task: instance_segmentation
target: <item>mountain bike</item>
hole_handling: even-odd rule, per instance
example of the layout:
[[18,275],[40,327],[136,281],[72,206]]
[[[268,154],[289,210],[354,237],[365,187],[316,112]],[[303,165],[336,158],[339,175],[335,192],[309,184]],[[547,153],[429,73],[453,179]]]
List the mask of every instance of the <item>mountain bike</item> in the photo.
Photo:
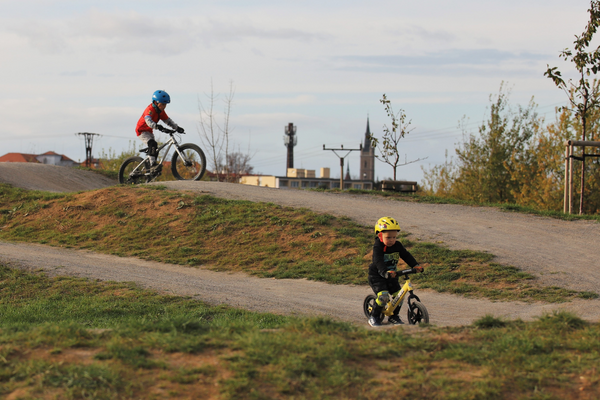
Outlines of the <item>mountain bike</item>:
[[[418,272],[414,269],[411,268],[397,272],[404,276],[405,282],[403,286],[396,296],[391,297],[385,306],[382,315],[387,316],[392,316],[394,311],[402,302],[408,292],[408,297],[407,301],[408,309],[407,315],[409,324],[413,325],[429,323],[429,315],[427,309],[421,302],[418,296],[414,292],[409,276],[409,275]],[[376,303],[377,296],[370,294],[364,299],[363,308],[364,313],[368,320],[371,316],[371,313]]]
[[[206,159],[204,154],[199,146],[190,143],[180,144],[180,136],[175,130],[171,130],[163,127],[163,132],[168,134],[171,137],[165,143],[158,148],[158,154],[162,150],[166,148],[162,156],[157,158],[157,164],[151,165],[150,159],[147,154],[144,158],[137,156],[133,156],[126,159],[122,164],[119,171],[118,179],[120,184],[136,184],[152,182],[162,174],[163,164],[169,153],[171,147],[175,147],[171,160],[171,171],[174,177],[178,180],[200,180],[203,176],[206,170]],[[138,150],[142,153],[148,153],[148,147]]]

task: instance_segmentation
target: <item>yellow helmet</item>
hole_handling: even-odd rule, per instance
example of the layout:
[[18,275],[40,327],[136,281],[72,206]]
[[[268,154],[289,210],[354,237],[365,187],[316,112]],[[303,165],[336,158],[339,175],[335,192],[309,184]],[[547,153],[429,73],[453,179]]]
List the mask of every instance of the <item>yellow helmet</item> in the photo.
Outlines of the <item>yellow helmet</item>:
[[377,222],[375,226],[375,234],[386,231],[401,231],[400,227],[398,223],[394,218],[390,217],[381,217]]

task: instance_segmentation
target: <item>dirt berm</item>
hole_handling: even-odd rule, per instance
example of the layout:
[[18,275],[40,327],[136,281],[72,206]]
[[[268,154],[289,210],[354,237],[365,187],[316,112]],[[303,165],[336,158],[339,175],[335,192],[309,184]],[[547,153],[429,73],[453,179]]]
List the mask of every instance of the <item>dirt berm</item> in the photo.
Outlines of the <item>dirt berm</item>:
[[[399,219],[402,227],[417,239],[446,245],[451,248],[487,251],[496,256],[495,262],[516,266],[535,275],[545,284],[600,293],[600,224],[588,221],[566,221],[501,211],[493,208],[410,203],[368,196],[263,188],[213,182],[179,182],[160,183],[172,189],[191,191],[226,198],[268,202],[295,207],[302,207],[339,216],[347,216],[359,223],[370,226],[382,215],[392,215]],[[205,270],[102,255],[83,251],[67,250],[34,245],[0,243],[0,260],[29,268],[43,268],[51,274],[69,274],[91,278],[138,282],[143,286],[178,294],[195,296],[211,303],[225,303],[254,310],[269,312],[326,315],[349,321],[365,323],[361,309],[362,299],[371,290],[365,286],[341,286],[298,280],[275,280],[252,278],[244,275],[217,273]],[[416,289],[417,293],[430,312],[432,323],[439,325],[464,325],[486,314],[527,320],[559,308],[571,310],[587,320],[600,321],[600,300],[578,300],[558,305],[515,302],[492,302]],[[67,168],[72,186],[63,190],[49,189],[50,182],[65,181],[61,168],[5,166],[0,162],[0,181],[31,189],[65,191],[89,190],[82,187],[81,181],[101,187],[113,184],[101,176]],[[31,184],[30,173],[35,173],[35,179],[41,178],[39,186]],[[70,177],[81,173],[82,181]],[[8,180],[7,171],[14,175]]]

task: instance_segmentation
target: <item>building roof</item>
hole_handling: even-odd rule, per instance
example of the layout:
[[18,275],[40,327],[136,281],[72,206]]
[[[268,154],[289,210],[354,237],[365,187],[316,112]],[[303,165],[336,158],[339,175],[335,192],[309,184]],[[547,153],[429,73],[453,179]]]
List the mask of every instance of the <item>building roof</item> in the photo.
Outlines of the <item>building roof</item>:
[[39,155],[41,155],[59,156],[61,157],[61,161],[71,161],[75,163],[75,161],[64,155],[56,153],[57,152],[52,151],[48,151],[48,152]]
[[25,162],[38,163],[40,162],[36,159],[37,155],[33,154],[17,153],[8,153],[0,157],[0,162]]
[[56,156],[60,157],[61,161],[69,161],[75,164],[78,163],[64,155],[62,155],[52,151],[47,152],[39,155],[35,154],[17,153],[8,153],[0,157],[0,162],[19,162],[40,163],[37,157],[44,156]]

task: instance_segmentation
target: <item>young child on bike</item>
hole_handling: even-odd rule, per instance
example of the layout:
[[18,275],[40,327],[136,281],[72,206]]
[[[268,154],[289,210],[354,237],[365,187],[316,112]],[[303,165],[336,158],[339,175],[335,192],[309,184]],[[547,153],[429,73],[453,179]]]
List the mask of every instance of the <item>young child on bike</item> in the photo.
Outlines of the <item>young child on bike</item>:
[[154,129],[162,131],[166,130],[163,126],[158,124],[159,120],[164,122],[179,133],[183,133],[184,129],[178,126],[164,111],[166,107],[170,102],[170,97],[168,93],[162,90],[158,90],[153,93],[152,102],[144,111],[137,124],[136,129],[136,134],[144,143],[148,148],[148,154],[152,163],[151,167],[155,165],[158,154],[158,144],[155,139],[153,132]]
[[[423,272],[423,269],[414,258],[397,239],[400,227],[397,221],[391,217],[381,217],[375,226],[375,232],[376,236],[373,249],[372,262],[369,267],[368,278],[369,285],[377,296],[376,302],[371,314],[369,324],[374,327],[381,326],[383,318],[381,314],[385,305],[390,298],[390,294],[394,297],[401,289],[397,268],[398,261],[401,259],[411,268],[415,269],[419,272]],[[388,322],[392,324],[404,324],[399,316],[399,313],[402,303],[394,310],[394,314],[388,318]]]

